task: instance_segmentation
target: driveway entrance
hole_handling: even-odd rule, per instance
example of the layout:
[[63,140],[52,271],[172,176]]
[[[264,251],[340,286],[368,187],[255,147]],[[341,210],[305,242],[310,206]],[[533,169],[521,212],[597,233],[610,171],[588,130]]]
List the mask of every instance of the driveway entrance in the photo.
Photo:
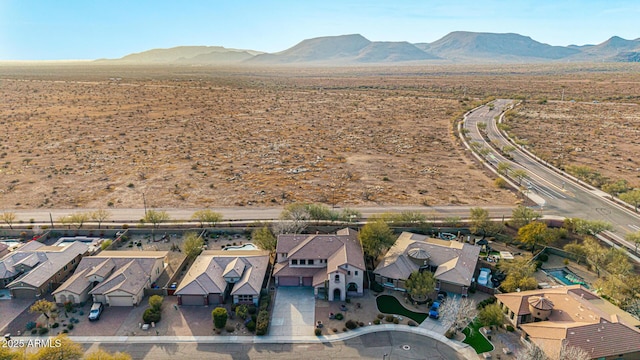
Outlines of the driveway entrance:
[[269,335],[278,336],[314,336],[315,306],[315,299],[312,287],[278,287],[276,293],[274,307],[269,331]]

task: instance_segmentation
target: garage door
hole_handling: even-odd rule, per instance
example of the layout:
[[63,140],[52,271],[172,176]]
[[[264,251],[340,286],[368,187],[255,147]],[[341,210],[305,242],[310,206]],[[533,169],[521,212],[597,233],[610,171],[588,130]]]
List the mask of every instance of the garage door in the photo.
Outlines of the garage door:
[[204,305],[204,296],[200,295],[182,295],[181,298],[181,305],[186,306],[200,306]]
[[108,300],[110,306],[133,306],[133,303],[132,296],[110,296],[109,295]]
[[216,305],[222,303],[222,299],[220,295],[218,294],[210,294],[209,293],[208,298],[209,305]]
[[303,277],[303,286],[312,286],[313,278],[314,277]]
[[26,289],[23,288],[19,289],[13,289],[11,290],[11,294],[14,298],[35,299],[37,294],[37,291],[33,289]]
[[299,286],[299,278],[297,277],[278,277],[278,285],[281,286]]

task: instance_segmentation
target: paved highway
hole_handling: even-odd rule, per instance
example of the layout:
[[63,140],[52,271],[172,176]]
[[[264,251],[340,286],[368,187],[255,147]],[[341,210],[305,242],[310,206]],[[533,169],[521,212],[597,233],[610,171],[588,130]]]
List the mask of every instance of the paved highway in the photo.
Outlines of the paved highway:
[[[603,198],[606,194],[599,190],[592,189],[582,186],[532,158],[529,154],[518,148],[510,154],[513,160],[506,159],[483,138],[478,127],[478,123],[485,123],[488,140],[499,148],[509,145],[513,146],[497,127],[497,120],[504,109],[514,102],[510,100],[495,100],[492,108],[488,106],[483,106],[470,113],[466,118],[464,125],[472,142],[481,143],[483,148],[488,149],[485,159],[495,167],[501,162],[509,163],[511,167],[510,171],[521,168],[527,172],[527,178],[522,180],[521,184],[531,193],[531,197],[537,204],[537,208],[542,211],[544,215],[553,215],[606,221],[614,224],[614,230],[606,234],[625,244],[624,237],[628,233],[640,230],[640,218],[632,211]],[[512,180],[517,184],[518,180]]]

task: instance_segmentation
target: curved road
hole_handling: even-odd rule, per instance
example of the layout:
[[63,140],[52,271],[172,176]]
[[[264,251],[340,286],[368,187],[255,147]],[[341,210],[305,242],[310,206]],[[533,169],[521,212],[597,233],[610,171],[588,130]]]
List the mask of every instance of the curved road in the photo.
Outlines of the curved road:
[[478,123],[485,123],[489,140],[501,148],[508,145],[514,146],[498,129],[496,120],[505,109],[512,104],[512,100],[498,99],[493,104],[493,110],[488,106],[479,107],[468,115],[464,123],[472,142],[480,143],[489,150],[485,157],[486,161],[496,167],[498,163],[503,162],[509,163],[512,171],[516,169],[524,169],[527,173],[527,178],[522,180],[522,184],[532,193],[532,198],[537,200],[539,209],[546,215],[556,215],[570,218],[574,217],[593,220],[604,220],[614,225],[614,230],[606,234],[633,249],[633,245],[626,242],[623,237],[628,233],[640,230],[640,218],[632,211],[603,198],[606,194],[599,190],[593,190],[577,184],[572,180],[562,175],[534,159],[519,148],[511,153],[513,160],[506,159],[497,151],[482,137],[478,127]]

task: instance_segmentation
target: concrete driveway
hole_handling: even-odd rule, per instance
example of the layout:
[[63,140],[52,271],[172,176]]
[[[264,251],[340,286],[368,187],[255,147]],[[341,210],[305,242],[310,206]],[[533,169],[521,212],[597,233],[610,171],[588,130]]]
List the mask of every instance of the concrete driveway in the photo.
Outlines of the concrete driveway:
[[275,302],[270,325],[269,335],[276,336],[313,336],[315,324],[315,299],[312,288],[308,287],[279,287],[276,292]]

